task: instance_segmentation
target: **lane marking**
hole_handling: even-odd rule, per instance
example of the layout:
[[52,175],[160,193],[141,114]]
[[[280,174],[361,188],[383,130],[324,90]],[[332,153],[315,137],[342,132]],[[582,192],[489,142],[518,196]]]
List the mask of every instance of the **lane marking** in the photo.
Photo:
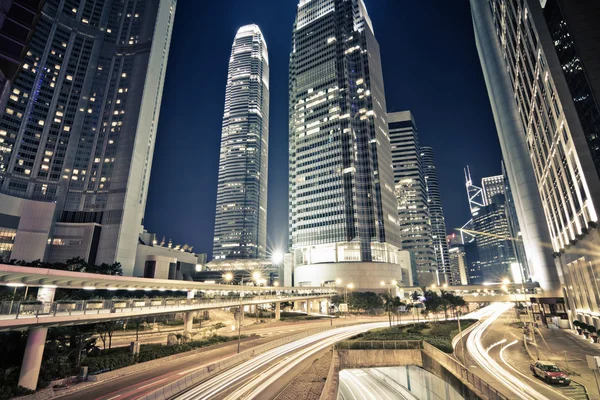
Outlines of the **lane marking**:
[[[154,385],[158,383],[166,380],[168,378],[164,378],[162,379],[161,379],[157,381],[155,381],[151,383],[147,384],[137,388],[137,389],[141,389]],[[108,400],[110,400],[109,398]]]
[[117,398],[121,396],[120,394],[115,396],[114,396],[107,399],[105,400],[112,400]]

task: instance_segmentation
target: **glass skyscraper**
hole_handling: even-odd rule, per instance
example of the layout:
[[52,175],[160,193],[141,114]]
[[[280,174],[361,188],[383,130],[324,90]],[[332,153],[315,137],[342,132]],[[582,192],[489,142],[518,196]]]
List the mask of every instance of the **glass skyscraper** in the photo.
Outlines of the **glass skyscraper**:
[[293,48],[290,59],[290,137],[289,224],[291,250],[294,254],[296,267],[309,264],[353,262],[367,262],[396,263],[399,235],[392,166],[390,142],[387,125],[385,96],[379,47],[363,0],[300,0],[293,32]]
[[[597,46],[600,29],[600,5],[594,1],[536,0],[470,0],[477,44],[497,126],[511,188],[514,197],[532,278],[550,293],[567,296],[572,318],[586,319],[591,324],[591,315],[599,313],[600,293],[596,279],[600,271],[594,249],[600,245],[600,237],[597,230],[600,201],[600,82],[600,71],[597,67],[600,57]],[[542,249],[545,255],[531,260],[531,254],[539,255],[536,242],[526,241],[532,230],[543,245],[552,247]],[[525,185],[519,177],[535,177]],[[554,256],[556,268],[551,268],[549,256]],[[529,193],[530,186],[537,189],[535,193]],[[562,289],[557,285],[559,276]]]
[[55,262],[79,255],[94,263],[122,262],[125,275],[132,273],[138,236],[141,232],[174,17],[176,0],[101,1],[95,0],[46,0],[19,75],[13,83],[7,104],[0,114],[0,193],[13,197],[56,204],[55,224],[49,239],[51,244],[48,259]]
[[397,202],[397,211],[400,229],[401,248],[413,253],[416,261],[417,283],[421,286],[427,286],[440,283],[435,252],[434,248],[431,221],[429,211],[427,189],[418,130],[413,115],[409,110],[400,112],[388,113],[389,131],[392,149],[393,169]]
[[432,236],[432,242],[436,257],[437,268],[439,279],[441,283],[445,282],[452,285],[456,285],[460,284],[460,280],[456,280],[451,272],[449,259],[446,227],[436,166],[435,162],[433,148],[423,145],[420,149],[420,156],[422,161],[423,173],[426,185],[427,195],[427,204],[430,219]]
[[235,37],[230,58],[222,130],[213,253],[213,259],[231,258],[235,259],[262,258],[266,256],[266,239],[269,125],[269,63],[267,47],[264,37],[259,27],[255,25],[247,25],[239,29]]

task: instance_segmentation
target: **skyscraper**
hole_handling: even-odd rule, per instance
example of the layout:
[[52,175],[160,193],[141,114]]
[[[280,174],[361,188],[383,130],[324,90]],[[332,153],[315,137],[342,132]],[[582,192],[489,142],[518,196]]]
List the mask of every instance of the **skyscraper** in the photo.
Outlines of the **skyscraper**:
[[235,37],[230,58],[223,119],[213,251],[213,259],[236,258],[241,259],[252,258],[261,258],[266,256],[266,238],[268,171],[269,115],[269,63],[267,47],[264,37],[259,27],[255,25],[248,25],[240,28]]
[[479,214],[473,218],[473,229],[475,233],[482,277],[484,281],[495,282],[500,282],[511,274],[511,265],[517,261],[514,252],[514,247],[510,235],[505,203],[505,198],[504,194],[500,193],[493,196],[490,203],[481,208]]
[[[544,231],[544,242],[551,243],[557,268],[552,271],[547,263],[541,264],[550,273],[540,276],[539,263],[529,262],[533,280],[538,280],[544,289],[548,280],[555,283],[558,274],[562,279],[563,293],[567,294],[572,318],[584,313],[599,312],[600,294],[595,278],[600,271],[597,259],[589,250],[600,245],[597,228],[600,194],[600,108],[598,95],[600,91],[600,71],[597,67],[600,57],[596,47],[599,34],[600,5],[596,1],[532,0],[495,0],[487,3],[471,0],[476,39],[501,142],[508,145],[502,148],[520,222],[524,220],[517,203],[534,199],[535,207],[527,207],[529,216],[540,212],[538,232]],[[514,168],[525,163],[535,179],[532,185],[538,193],[525,195],[519,191],[523,185],[515,182]],[[512,159],[505,154],[519,154],[522,161]],[[530,224],[520,226],[526,234]],[[551,286],[558,295],[558,286]],[[525,242],[526,253],[530,250]]]
[[9,96],[10,87],[9,82],[15,79],[19,70],[33,31],[35,25],[40,16],[42,0],[4,0],[0,5],[0,43],[4,43],[0,47],[0,110],[4,109]]
[[362,0],[300,0],[293,32],[293,47],[290,59],[290,204],[290,245],[294,254],[296,284],[319,284],[354,274],[357,280],[362,272],[363,279],[353,283],[366,287],[379,284],[380,279],[398,279],[397,255],[399,236],[389,136],[387,126],[385,97],[379,49],[368,13]]
[[427,205],[430,217],[432,236],[432,242],[436,257],[437,270],[440,282],[454,285],[460,284],[460,280],[453,279],[457,277],[451,274],[449,257],[448,252],[448,244],[446,238],[446,228],[439,185],[437,170],[435,163],[433,148],[422,145],[420,152],[427,192]]
[[[52,262],[80,256],[93,263],[121,261],[125,274],[132,274],[138,237],[141,232],[174,16],[176,0],[142,0],[135,2],[101,2],[89,0],[69,1],[47,0],[18,78],[14,81],[10,97],[0,117],[0,136],[2,143],[0,154],[0,191],[16,203],[34,202],[56,204],[54,224],[48,236],[36,235],[36,245],[50,241],[51,247],[45,256]],[[40,215],[16,215],[30,228]],[[20,235],[17,229],[16,242]]]
[[[497,2],[471,0],[471,6],[476,42],[495,120],[507,174],[514,199],[514,204],[521,229],[523,242],[533,281],[539,282],[541,287],[549,293],[558,294],[560,285],[552,254],[547,247],[551,240],[545,213],[532,164],[525,125],[522,120],[530,113],[532,107],[530,90],[525,98],[526,83],[545,79],[545,72],[541,70],[534,74],[531,65],[537,62],[537,56],[532,54],[534,43],[530,33],[531,15],[526,16],[521,6],[512,0],[499,2],[507,5],[505,19],[497,28],[493,10],[500,8]],[[522,70],[517,80],[515,74],[517,65],[515,49],[521,53],[518,69],[527,67],[528,71]],[[543,100],[540,92],[539,100],[549,104],[553,101],[545,88]],[[516,48],[517,29],[522,31],[522,37],[527,39],[519,42],[519,49]],[[510,23],[510,30],[501,31],[501,26]],[[505,51],[510,60],[510,67],[505,60]],[[534,5],[539,9],[539,2],[533,1]],[[519,21],[523,21],[518,27],[513,24]],[[511,68],[510,77],[507,68]],[[499,31],[503,37],[497,36]]]
[[487,177],[482,178],[482,193],[484,204],[491,204],[493,196],[500,194],[505,194],[505,188],[504,179],[503,175],[499,175],[495,176]]
[[389,132],[392,149],[392,157],[395,187],[398,205],[397,209],[400,228],[401,248],[415,254],[418,285],[427,286],[440,283],[437,267],[436,255],[433,244],[433,238],[427,196],[427,190],[419,140],[419,135],[413,115],[409,110],[400,112],[388,113]]

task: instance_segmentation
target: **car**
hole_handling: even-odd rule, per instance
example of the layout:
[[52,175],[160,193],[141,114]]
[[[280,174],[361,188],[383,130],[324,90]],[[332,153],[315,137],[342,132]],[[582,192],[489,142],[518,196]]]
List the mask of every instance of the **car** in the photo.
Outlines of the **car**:
[[570,385],[571,380],[566,373],[553,363],[546,361],[538,361],[535,363],[530,365],[530,369],[534,375],[539,378],[544,380],[547,384],[553,384]]

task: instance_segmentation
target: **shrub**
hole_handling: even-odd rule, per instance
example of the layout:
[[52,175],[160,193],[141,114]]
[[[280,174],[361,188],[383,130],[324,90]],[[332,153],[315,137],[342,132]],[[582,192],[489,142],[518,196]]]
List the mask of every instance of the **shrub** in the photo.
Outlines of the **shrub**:
[[579,320],[575,320],[574,319],[573,324],[576,328],[580,328],[579,327],[581,323]]
[[591,334],[596,333],[597,331],[595,327],[591,325],[587,326],[587,331]]

